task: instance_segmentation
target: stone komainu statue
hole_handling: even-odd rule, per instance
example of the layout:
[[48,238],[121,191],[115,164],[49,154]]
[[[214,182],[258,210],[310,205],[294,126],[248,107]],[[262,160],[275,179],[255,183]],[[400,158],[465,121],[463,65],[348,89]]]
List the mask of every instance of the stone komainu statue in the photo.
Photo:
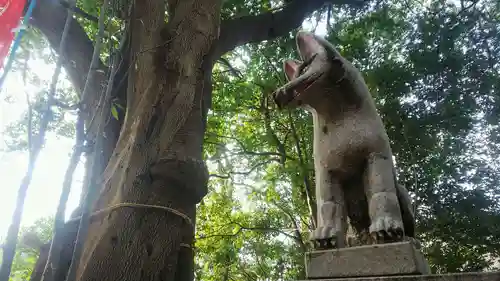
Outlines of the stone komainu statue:
[[345,247],[348,220],[360,239],[361,244],[395,242],[415,236],[415,224],[411,201],[407,190],[397,182],[389,139],[372,97],[360,72],[347,60],[326,40],[306,32],[299,32],[296,37],[297,48],[302,60],[285,60],[284,69],[289,82],[274,92],[273,96],[278,108],[302,107],[312,113],[314,126],[314,162],[316,179],[317,227],[311,234],[311,240],[318,248]]

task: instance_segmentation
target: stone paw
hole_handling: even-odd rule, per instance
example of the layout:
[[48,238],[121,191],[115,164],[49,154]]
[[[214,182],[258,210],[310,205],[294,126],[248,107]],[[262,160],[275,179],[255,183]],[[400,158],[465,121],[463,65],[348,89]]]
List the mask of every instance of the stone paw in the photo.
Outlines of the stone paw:
[[346,246],[348,247],[352,247],[361,246],[362,244],[362,242],[359,237],[355,236],[348,236],[346,240],[347,240],[347,242]]
[[397,242],[402,241],[404,234],[403,223],[392,218],[387,216],[385,216],[377,219],[372,223],[369,229],[371,238],[376,244]]
[[329,249],[336,248],[338,247],[337,242],[337,231],[335,227],[331,226],[321,226],[312,231],[309,239],[314,249]]
[[358,236],[359,244],[362,245],[368,245],[375,244],[375,242],[369,232],[367,228],[366,230],[364,230],[357,235]]

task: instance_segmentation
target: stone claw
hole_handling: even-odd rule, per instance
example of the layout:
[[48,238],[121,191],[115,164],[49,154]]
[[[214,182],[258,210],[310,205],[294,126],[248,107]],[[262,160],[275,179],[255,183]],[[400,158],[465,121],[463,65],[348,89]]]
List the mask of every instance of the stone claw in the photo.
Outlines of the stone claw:
[[384,237],[380,234],[382,233],[376,232],[372,232],[371,234],[370,232],[371,239],[374,244],[378,244],[383,243],[382,237]]
[[377,244],[382,243],[394,242],[398,242],[403,240],[404,232],[402,223],[396,221],[389,217],[383,217],[374,221],[370,227],[370,234],[373,239]]
[[336,248],[338,247],[337,242],[337,233],[336,229],[332,226],[321,226],[312,231],[309,238],[313,245],[315,249],[327,249]]

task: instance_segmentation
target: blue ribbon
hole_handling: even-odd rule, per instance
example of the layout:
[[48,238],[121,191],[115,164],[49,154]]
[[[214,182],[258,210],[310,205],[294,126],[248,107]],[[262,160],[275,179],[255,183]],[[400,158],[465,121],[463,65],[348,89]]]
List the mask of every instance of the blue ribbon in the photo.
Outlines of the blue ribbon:
[[31,0],[27,12],[26,12],[22,21],[22,26],[21,24],[20,29],[17,33],[15,40],[14,40],[8,60],[1,78],[0,79],[0,91],[2,90],[3,84],[6,78],[8,73],[12,66],[16,53],[17,50],[20,44],[21,40],[22,37],[25,32],[25,28],[24,23],[27,23],[31,15],[36,4],[36,0]]

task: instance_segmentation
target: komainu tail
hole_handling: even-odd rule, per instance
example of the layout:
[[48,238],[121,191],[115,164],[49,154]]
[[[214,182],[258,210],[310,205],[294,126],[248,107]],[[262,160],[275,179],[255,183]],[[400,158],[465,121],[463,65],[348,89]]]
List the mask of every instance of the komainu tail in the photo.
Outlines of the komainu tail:
[[410,238],[415,238],[415,219],[413,210],[413,206],[411,202],[411,198],[408,191],[404,186],[400,185],[397,180],[395,175],[395,182],[397,193],[399,203],[403,221],[404,229],[405,236],[412,237]]

